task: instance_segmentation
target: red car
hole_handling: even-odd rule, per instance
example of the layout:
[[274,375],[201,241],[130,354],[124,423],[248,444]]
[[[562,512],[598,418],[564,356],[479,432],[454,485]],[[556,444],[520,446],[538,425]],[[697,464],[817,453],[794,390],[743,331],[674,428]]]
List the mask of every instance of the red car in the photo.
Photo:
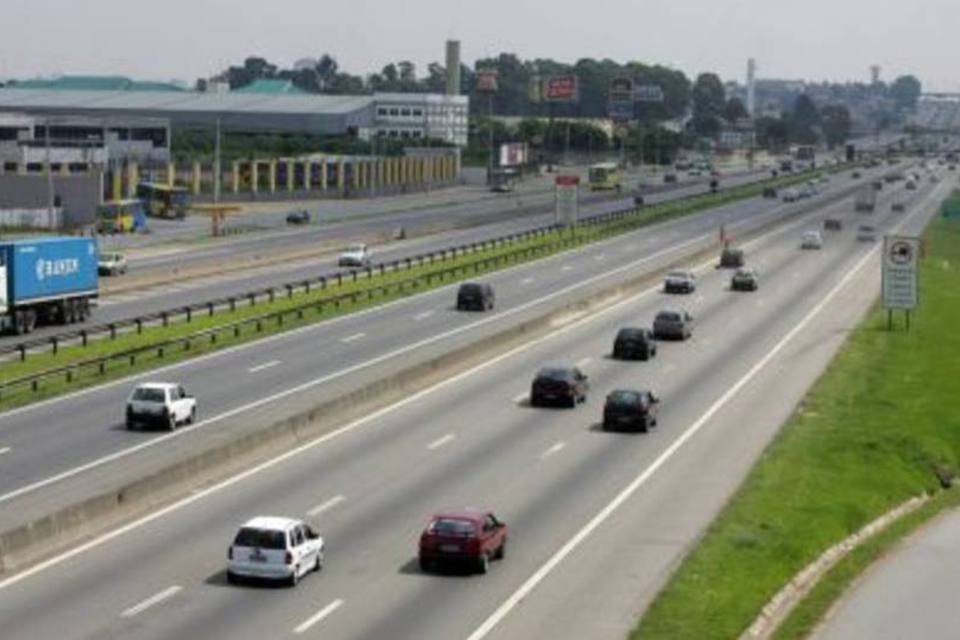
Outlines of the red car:
[[492,512],[472,509],[462,509],[441,512],[434,515],[427,527],[421,535],[419,543],[419,564],[422,571],[429,571],[445,564],[457,564],[469,566],[480,574],[486,574],[490,559],[500,559],[504,558],[507,539],[507,526],[496,518]]

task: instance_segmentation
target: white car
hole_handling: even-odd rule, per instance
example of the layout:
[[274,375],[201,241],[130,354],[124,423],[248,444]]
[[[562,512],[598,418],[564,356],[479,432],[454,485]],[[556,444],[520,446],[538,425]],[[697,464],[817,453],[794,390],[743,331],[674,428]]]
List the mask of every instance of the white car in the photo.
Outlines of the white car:
[[338,265],[342,267],[364,267],[369,266],[371,259],[371,252],[366,244],[355,244],[347,247],[339,256]]
[[815,230],[804,232],[801,244],[801,249],[821,249],[823,244],[823,239],[821,233]]
[[115,276],[127,273],[127,259],[122,253],[103,253],[98,255],[98,273],[102,276]]
[[175,383],[159,382],[143,383],[135,388],[128,399],[126,407],[126,427],[131,430],[140,425],[160,425],[172,431],[180,424],[192,424],[196,418],[197,403],[195,398],[187,393],[181,385]]
[[293,586],[310,571],[320,571],[324,561],[324,540],[310,526],[299,520],[282,517],[259,516],[249,521],[241,527],[228,551],[227,580],[233,584],[244,578],[279,580]]
[[800,193],[797,189],[793,188],[789,188],[782,191],[781,197],[783,202],[793,202],[797,201],[801,197]]

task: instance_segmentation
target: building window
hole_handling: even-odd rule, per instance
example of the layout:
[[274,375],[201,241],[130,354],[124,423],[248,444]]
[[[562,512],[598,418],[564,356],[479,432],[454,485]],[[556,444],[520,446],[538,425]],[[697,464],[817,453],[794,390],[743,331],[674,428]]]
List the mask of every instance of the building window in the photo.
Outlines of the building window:
[[418,130],[414,130],[412,134],[413,138],[418,138],[416,139],[422,138],[422,131]]
[[421,109],[413,109],[413,116],[418,117],[422,117],[423,115],[423,110]]
[[408,108],[404,108],[402,109],[401,110],[401,116],[408,117],[411,115],[411,110]]
[[399,109],[397,108],[391,108],[390,111],[390,115],[393,116],[398,116],[399,114]]
[[389,137],[394,138],[400,137],[399,136],[399,132],[396,130],[390,130],[389,135]]
[[409,139],[411,136],[411,132],[406,130],[405,130],[401,132],[401,137],[404,139]]
[[383,117],[388,115],[388,109],[383,107],[379,107],[377,111],[378,115],[379,116]]

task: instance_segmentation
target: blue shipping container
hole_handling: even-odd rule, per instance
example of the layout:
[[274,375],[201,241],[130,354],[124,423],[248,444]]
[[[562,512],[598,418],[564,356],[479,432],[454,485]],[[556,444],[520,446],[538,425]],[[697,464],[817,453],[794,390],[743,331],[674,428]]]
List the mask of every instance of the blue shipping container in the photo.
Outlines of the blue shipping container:
[[89,238],[69,237],[27,239],[0,243],[0,252],[7,267],[8,293],[8,303],[21,304],[28,302],[82,294],[96,295],[98,286],[98,261],[95,241]]

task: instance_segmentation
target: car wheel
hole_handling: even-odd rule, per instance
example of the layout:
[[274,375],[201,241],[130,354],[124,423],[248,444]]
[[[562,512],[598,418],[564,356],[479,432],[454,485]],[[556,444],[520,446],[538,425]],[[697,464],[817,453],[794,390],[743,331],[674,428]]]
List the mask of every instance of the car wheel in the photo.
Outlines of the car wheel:
[[483,575],[488,572],[489,564],[489,560],[488,555],[484,553],[480,555],[477,561],[477,573]]
[[126,430],[131,431],[135,430],[136,423],[135,422],[132,418],[128,417],[127,419],[126,417]]
[[421,556],[419,559],[419,567],[422,572],[430,572],[432,568],[432,562],[428,559]]
[[298,584],[299,580],[299,567],[294,565],[291,575],[287,580],[287,586],[294,587]]
[[189,417],[187,421],[187,424],[194,424],[196,419],[196,408],[195,406],[191,408],[191,409]]
[[535,407],[539,406],[540,402],[539,397],[531,394],[529,402],[531,407]]
[[168,430],[172,432],[176,430],[177,426],[176,414],[171,411],[168,415]]
[[576,395],[572,395],[568,400],[568,407],[572,409],[575,408],[578,403],[578,398]]
[[323,563],[322,554],[318,553],[315,560],[313,571],[319,573],[323,567]]
[[498,548],[494,555],[494,559],[499,560],[503,560],[505,557],[506,543],[505,539]]
[[238,576],[231,571],[228,570],[226,573],[226,578],[228,583],[232,585],[236,585],[239,581]]

